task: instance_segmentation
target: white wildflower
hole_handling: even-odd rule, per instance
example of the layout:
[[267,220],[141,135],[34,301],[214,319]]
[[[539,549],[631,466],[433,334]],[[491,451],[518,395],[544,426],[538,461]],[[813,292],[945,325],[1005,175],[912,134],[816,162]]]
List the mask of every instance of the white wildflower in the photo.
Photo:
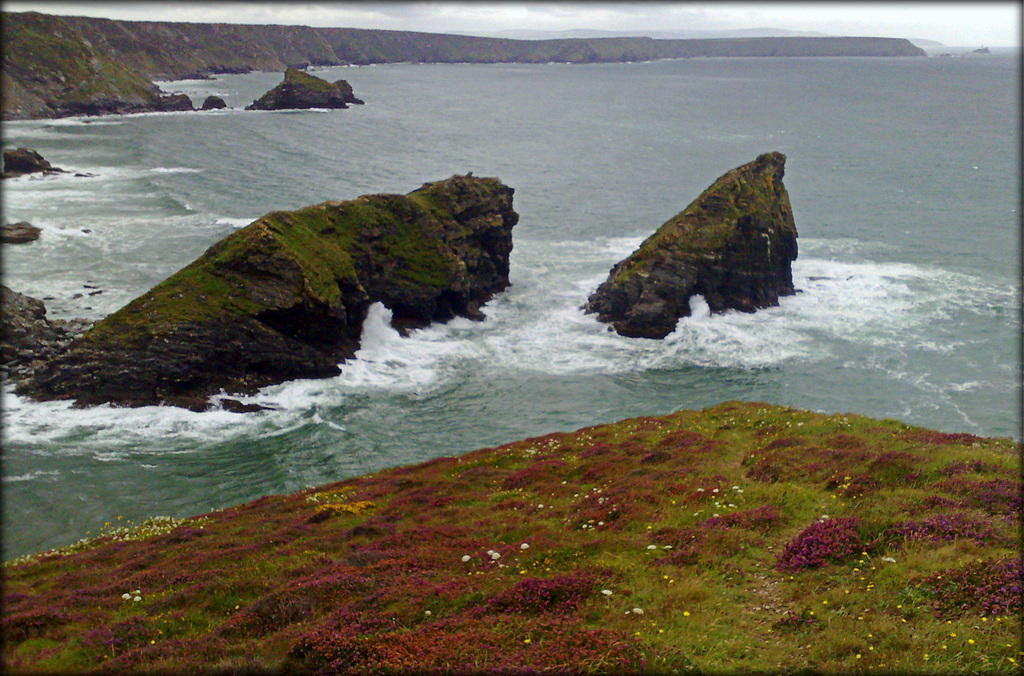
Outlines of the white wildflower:
[[425,613],[425,615],[429,616],[433,614],[432,613],[430,610],[426,610]]
[[894,558],[886,556],[887,557],[881,557],[881,560],[887,562],[892,563],[896,563],[896,561]]
[[122,599],[125,600],[130,600],[132,595],[131,594],[126,592],[127,593],[122,594]]
[[490,556],[492,560],[496,560],[500,558],[501,554],[497,552],[492,552],[491,551]]
[[137,595],[133,597],[133,602],[138,602],[142,600],[141,598],[142,597]]
[[606,589],[602,589],[601,592],[603,595],[607,596],[611,596],[613,592],[610,590]]
[[655,544],[651,544],[647,546],[647,549],[650,550],[657,549],[657,547]]
[[633,614],[643,615],[644,613],[643,609],[638,607],[636,607],[632,609]]
[[520,549],[523,550],[529,549],[529,544],[527,543],[523,543],[520,545]]
[[468,555],[463,555],[461,559],[463,563],[464,562],[468,562],[471,560],[471,556],[467,554]]

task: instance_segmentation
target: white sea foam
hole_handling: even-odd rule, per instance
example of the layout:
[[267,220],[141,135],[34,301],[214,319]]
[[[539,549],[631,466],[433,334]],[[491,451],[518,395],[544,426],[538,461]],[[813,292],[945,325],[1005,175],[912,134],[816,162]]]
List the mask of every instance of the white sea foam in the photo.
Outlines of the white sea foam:
[[215,220],[215,225],[229,226],[235,229],[239,229],[247,226],[256,220],[259,217],[253,218],[242,218],[220,217]]
[[3,482],[8,483],[12,483],[26,481],[31,481],[46,477],[53,477],[54,479],[61,476],[61,472],[58,470],[38,470],[24,474],[3,477]]
[[71,117],[48,120],[45,124],[46,127],[60,127],[97,126],[107,126],[123,124],[123,120],[119,119],[119,115],[109,115],[107,116],[81,117]]
[[28,445],[43,451],[52,444],[62,446],[62,453],[94,455],[100,451],[126,448],[137,454],[187,452],[213,438],[224,440],[258,433],[262,422],[259,416],[246,416],[225,411],[194,412],[171,406],[154,406],[134,408],[123,408],[104,405],[77,409],[68,401],[35,402],[16,395],[5,385],[3,392],[3,422],[5,442]]
[[187,167],[155,167],[149,170],[155,174],[178,173],[201,173],[205,170],[199,168]]

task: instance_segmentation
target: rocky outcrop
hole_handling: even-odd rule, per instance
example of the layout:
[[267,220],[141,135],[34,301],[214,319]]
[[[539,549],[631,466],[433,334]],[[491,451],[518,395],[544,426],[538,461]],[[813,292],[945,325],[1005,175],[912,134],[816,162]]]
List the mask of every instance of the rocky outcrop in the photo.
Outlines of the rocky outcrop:
[[702,295],[713,313],[732,309],[748,312],[778,304],[778,297],[793,294],[791,263],[797,256],[797,235],[788,194],[783,184],[785,155],[773,151],[724,174],[682,212],[665,223],[631,255],[613,267],[607,280],[591,295],[584,310],[598,315],[599,321],[609,322],[620,335],[661,339],[673,331],[679,318],[689,316],[691,296]]
[[208,95],[201,106],[202,111],[211,110],[222,109],[226,108],[226,103],[221,97],[214,95]]
[[3,163],[2,178],[11,178],[33,173],[42,173],[46,174],[63,173],[62,169],[54,167],[37,152],[27,148],[19,148],[15,149],[8,149],[3,151]]
[[407,329],[459,316],[482,319],[481,306],[508,285],[511,230],[519,218],[512,206],[513,190],[496,179],[455,176],[404,195],[366,195],[350,201],[331,201],[290,212],[272,212],[220,241],[191,264],[97,324],[62,355],[19,384],[17,392],[39,399],[75,399],[79,406],[109,402],[131,406],[164,403],[196,409],[206,408],[208,396],[222,391],[241,393],[290,379],[328,377],[339,373],[338,363],[354,356],[369,305],[379,301],[392,310],[396,328]]
[[91,323],[86,320],[47,320],[45,306],[42,301],[14,291],[4,285],[0,285],[0,307],[2,314],[0,325],[0,354],[3,366],[0,376],[15,378],[22,377],[66,349],[74,337],[81,334]]
[[31,242],[36,240],[40,237],[41,229],[26,222],[19,222],[11,224],[5,223],[0,226],[0,242],[7,244],[19,244]]
[[348,104],[363,104],[363,101],[355,97],[351,85],[343,79],[332,83],[294,68],[286,68],[283,82],[246,107],[246,110],[273,110],[323,108],[331,109],[348,108]]
[[190,97],[185,94],[164,94],[159,96],[158,100],[153,109],[159,112],[178,112],[191,111],[195,110]]

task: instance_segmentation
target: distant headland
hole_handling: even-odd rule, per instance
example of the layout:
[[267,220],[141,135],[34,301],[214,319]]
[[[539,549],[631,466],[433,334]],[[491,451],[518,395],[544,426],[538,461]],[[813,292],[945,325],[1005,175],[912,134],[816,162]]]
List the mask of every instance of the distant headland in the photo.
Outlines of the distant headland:
[[876,57],[926,56],[924,51],[906,39],[862,37],[771,37],[699,39],[660,39],[633,37],[525,40],[382,30],[274,25],[213,24],[123,21],[97,18],[55,16],[32,12],[3,12],[2,119],[7,120],[63,117],[75,115],[177,109],[152,81],[203,78],[216,74],[283,70],[288,67],[355,65],[408,62],[433,63],[576,63],[631,62],[670,58],[713,57],[867,56]]

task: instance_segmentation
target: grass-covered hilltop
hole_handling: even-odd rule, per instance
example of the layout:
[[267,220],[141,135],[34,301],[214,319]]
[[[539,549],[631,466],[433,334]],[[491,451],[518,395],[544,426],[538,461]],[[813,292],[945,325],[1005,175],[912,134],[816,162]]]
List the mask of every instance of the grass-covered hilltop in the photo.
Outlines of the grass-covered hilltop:
[[1022,661],[1019,443],[941,432],[852,415],[827,415],[756,403],[727,402],[703,411],[684,411],[549,435],[379,472],[182,520],[156,519],[127,528],[113,514],[104,536],[52,552],[9,562],[4,567],[3,661],[7,673],[183,673],[218,671],[257,673],[533,673],[535,669],[579,673],[795,672],[1018,673]]

